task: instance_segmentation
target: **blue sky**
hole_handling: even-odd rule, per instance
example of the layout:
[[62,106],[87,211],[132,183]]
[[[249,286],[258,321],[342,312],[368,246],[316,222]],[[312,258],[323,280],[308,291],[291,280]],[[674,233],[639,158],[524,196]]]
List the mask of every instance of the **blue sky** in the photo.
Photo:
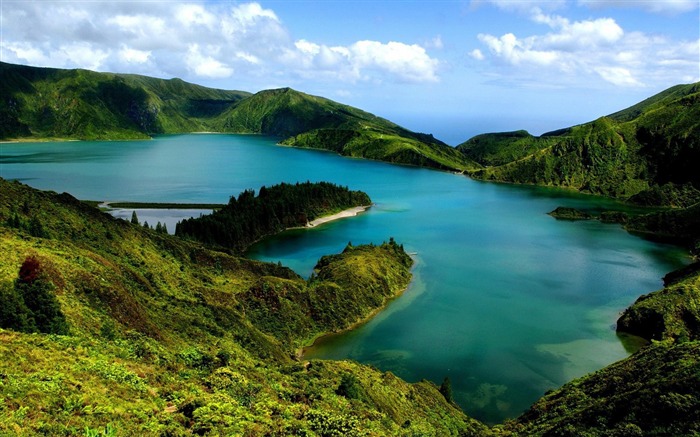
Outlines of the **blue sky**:
[[0,55],[3,61],[30,65],[142,74],[166,78],[176,77],[205,86],[254,92],[269,88],[288,86],[365,109],[417,131],[428,132],[454,145],[480,132],[526,129],[535,134],[583,122],[622,109],[673,85],[700,81],[700,13],[698,0],[578,0],[362,1],[326,0],[241,2],[233,1],[194,2],[142,1],[59,1],[1,0],[1,30]]

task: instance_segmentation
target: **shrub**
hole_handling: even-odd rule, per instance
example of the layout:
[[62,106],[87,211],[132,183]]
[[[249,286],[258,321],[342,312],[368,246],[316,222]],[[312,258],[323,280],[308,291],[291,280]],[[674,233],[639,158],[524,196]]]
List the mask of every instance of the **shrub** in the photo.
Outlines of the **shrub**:
[[35,256],[28,256],[20,268],[18,277],[15,281],[13,289],[0,290],[0,326],[23,332],[38,332],[54,334],[68,334],[68,325],[53,291],[55,287]]

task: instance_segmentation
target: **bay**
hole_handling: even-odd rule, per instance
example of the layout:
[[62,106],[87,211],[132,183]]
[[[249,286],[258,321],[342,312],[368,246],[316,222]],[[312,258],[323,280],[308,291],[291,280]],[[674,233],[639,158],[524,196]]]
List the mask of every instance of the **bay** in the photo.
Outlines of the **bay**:
[[375,318],[353,331],[324,338],[307,351],[305,358],[353,359],[389,371],[413,382],[425,378],[439,384],[446,376],[451,379],[454,395],[467,414],[491,424],[517,416],[546,391],[629,355],[639,344],[632,338],[619,338],[613,328],[620,311],[642,294],[662,287],[662,275],[689,262],[684,250],[631,236],[619,226],[590,221],[558,221],[545,214],[560,205],[595,211],[626,207],[611,200],[559,189],[483,183],[450,173],[342,157],[331,153],[276,146],[276,138],[233,135],[175,135],[158,137],[151,141],[26,143],[0,144],[0,177],[20,180],[36,188],[68,192],[81,199],[110,201],[222,203],[243,190],[281,182],[326,181],[366,191],[376,204],[365,213],[307,230],[292,230],[258,243],[247,256],[282,263],[307,277],[320,256],[341,251],[346,244],[379,243],[393,237],[415,256],[414,281],[406,292]]

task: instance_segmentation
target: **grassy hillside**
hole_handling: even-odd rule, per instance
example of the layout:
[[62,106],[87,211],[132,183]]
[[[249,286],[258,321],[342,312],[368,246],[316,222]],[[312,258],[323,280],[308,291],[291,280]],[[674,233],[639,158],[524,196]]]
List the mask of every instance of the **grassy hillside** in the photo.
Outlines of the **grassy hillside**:
[[342,254],[321,260],[316,276],[308,282],[281,266],[234,257],[112,217],[65,194],[39,192],[21,184],[0,180],[0,298],[5,303],[17,294],[21,267],[28,257],[36,259],[68,325],[68,335],[17,332],[0,329],[0,435],[249,435],[475,435],[487,429],[448,403],[432,383],[407,384],[392,375],[352,363],[334,362],[299,363],[293,359],[297,347],[321,332],[344,328],[382,305],[386,299],[407,286],[410,262],[396,243],[350,248]]
[[696,342],[680,343],[658,343],[647,347],[627,359],[565,385],[561,388],[547,394],[518,419],[505,425],[504,435],[549,436],[686,436],[700,434],[700,343]]
[[480,134],[457,146],[457,149],[473,160],[485,166],[498,166],[524,158],[542,149],[549,147],[554,143],[552,139],[543,137],[536,137],[523,130],[518,131]]
[[650,340],[664,340],[668,339],[677,340],[700,340],[700,266],[696,264],[689,268],[672,276],[673,281],[668,282],[664,289],[642,296],[629,308],[625,311],[618,321],[618,330],[640,336]]
[[67,138],[90,139],[145,138],[152,134],[188,132],[209,129],[206,121],[226,108],[250,94],[244,92],[216,90],[186,83],[178,79],[164,80],[142,76],[92,72],[85,70],[66,70],[31,67],[0,63],[0,138]]
[[700,83],[674,87],[627,109],[592,122],[535,137],[523,132],[481,135],[457,146],[466,156],[490,167],[471,173],[474,177],[490,180],[569,187],[585,192],[625,199],[638,199],[643,203],[667,202],[669,206],[687,207],[700,200],[700,175],[695,168],[700,159]]
[[323,98],[306,94],[287,88],[263,91],[243,101],[220,116],[215,126],[218,131],[260,133],[282,137],[282,144],[300,147],[317,148],[335,151],[343,155],[460,171],[479,167],[452,148],[429,135],[411,132],[389,121],[352,107]]
[[[698,269],[680,272],[669,278],[671,299],[661,293],[659,308],[678,317],[684,325],[667,323],[669,336],[677,342],[654,344],[629,358],[547,394],[520,418],[491,429],[463,415],[431,382],[407,383],[391,374],[354,363],[329,361],[296,362],[296,349],[321,333],[341,330],[366,317],[406,287],[410,278],[410,259],[396,242],[346,248],[343,253],[320,258],[314,275],[306,281],[285,267],[231,256],[112,217],[65,194],[37,191],[19,183],[0,181],[0,321],[6,326],[9,303],[28,298],[26,283],[37,289],[36,277],[46,279],[41,288],[53,297],[66,323],[68,334],[25,333],[0,328],[0,435],[191,435],[306,436],[593,435],[687,435],[699,431],[700,345],[695,342],[698,324],[688,317],[693,302],[686,297],[698,289]],[[36,260],[37,268],[24,269],[28,259]],[[40,306],[33,316],[51,313]]]
[[32,67],[0,63],[0,139],[112,139],[147,138],[154,134],[206,131],[262,134],[280,137],[286,145],[333,150],[344,155],[459,171],[480,167],[451,147],[427,134],[415,133],[367,112],[320,97],[308,95],[288,88],[263,91],[253,95],[243,92],[211,89],[187,83],[178,79],[165,80],[143,76],[92,72],[85,70],[64,70]]

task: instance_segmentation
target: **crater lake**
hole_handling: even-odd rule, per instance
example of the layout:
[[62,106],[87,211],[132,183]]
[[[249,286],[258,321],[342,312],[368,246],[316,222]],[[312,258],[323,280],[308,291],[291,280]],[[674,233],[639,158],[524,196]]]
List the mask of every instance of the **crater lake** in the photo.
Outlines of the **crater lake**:
[[612,200],[559,189],[478,182],[457,174],[337,156],[333,153],[276,146],[275,138],[243,135],[195,134],[157,137],[151,141],[19,143],[0,144],[0,178],[19,180],[39,189],[67,192],[80,199],[115,201],[199,203],[224,203],[244,190],[282,182],[327,181],[367,192],[375,204],[363,214],[309,229],[288,231],[251,247],[248,257],[281,263],[308,277],[320,256],[341,251],[347,244],[380,243],[394,237],[415,258],[414,279],[409,289],[372,320],[351,331],[323,338],[306,351],[305,358],[351,359],[378,367],[411,381],[427,379],[439,384],[449,376],[455,399],[469,416],[493,424],[519,415],[544,392],[629,355],[639,347],[638,339],[618,336],[613,327],[620,312],[642,294],[661,288],[663,275],[690,262],[686,252],[677,247],[655,243],[628,234],[620,226],[591,221],[557,221],[546,213],[561,205],[592,211],[629,208]]

